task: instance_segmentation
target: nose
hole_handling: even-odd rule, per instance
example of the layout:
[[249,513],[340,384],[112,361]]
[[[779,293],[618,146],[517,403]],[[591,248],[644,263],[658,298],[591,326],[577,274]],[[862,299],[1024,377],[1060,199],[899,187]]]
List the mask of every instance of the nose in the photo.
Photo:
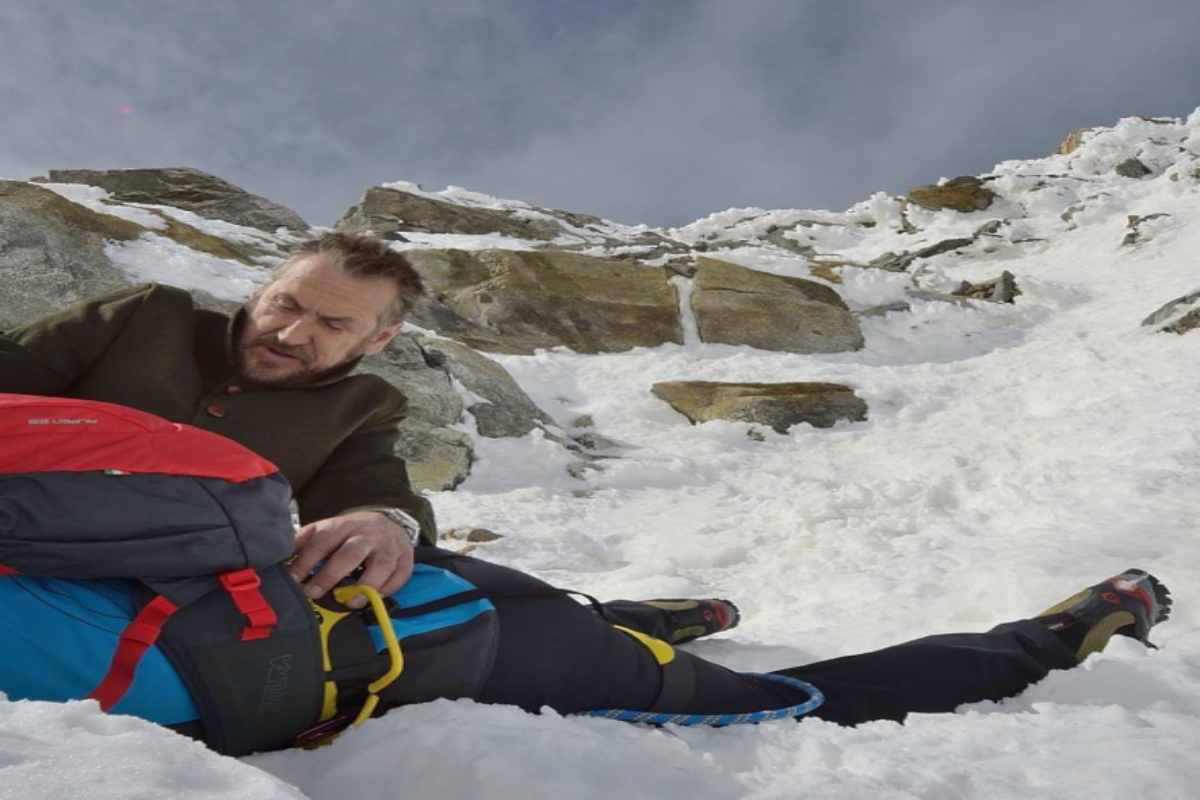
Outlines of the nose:
[[299,345],[306,343],[308,336],[308,331],[306,322],[304,318],[298,318],[276,332],[276,337],[282,344]]

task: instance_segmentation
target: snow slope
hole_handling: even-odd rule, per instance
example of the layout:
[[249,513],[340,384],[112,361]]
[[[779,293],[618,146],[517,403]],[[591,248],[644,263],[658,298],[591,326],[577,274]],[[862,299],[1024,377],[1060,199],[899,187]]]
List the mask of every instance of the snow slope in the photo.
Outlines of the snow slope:
[[[409,798],[933,798],[1193,798],[1200,783],[1200,530],[1200,423],[1200,334],[1157,334],[1139,325],[1147,314],[1200,284],[1200,116],[1183,121],[1122,120],[1067,156],[999,164],[988,184],[1001,196],[994,208],[971,214],[907,210],[917,233],[903,233],[898,200],[880,194],[844,213],[734,209],[667,233],[682,240],[740,240],[719,256],[769,271],[807,276],[809,260],[758,240],[770,225],[817,219],[834,224],[793,229],[823,252],[858,262],[971,232],[990,219],[1008,219],[993,239],[919,263],[923,287],[941,289],[1011,270],[1023,293],[1014,305],[909,300],[913,310],[863,319],[867,347],[856,353],[803,356],[695,343],[589,357],[562,351],[499,358],[536,400],[565,424],[590,414],[599,433],[637,446],[580,481],[566,475],[567,454],[536,432],[524,440],[478,440],[479,463],[465,486],[431,497],[443,526],[483,525],[508,536],[476,553],[605,598],[717,594],[737,600],[745,621],[731,634],[695,644],[692,651],[741,669],[775,668],[881,646],[928,633],[976,629],[1033,613],[1128,565],[1149,568],[1174,589],[1176,614],[1156,632],[1156,652],[1123,638],[1074,671],[1056,673],[1012,700],[848,730],[815,720],[726,729],[649,729],[617,723],[446,701],[391,712],[319,751],[263,754],[236,762],[136,720],[105,718],[91,704],[0,703],[0,798],[99,797]],[[649,394],[650,383],[667,379],[836,381],[853,385],[870,406],[870,420],[819,431],[805,425],[755,442],[744,423],[692,425]],[[838,290],[857,308],[904,299],[909,276],[849,267]],[[1112,168],[1136,155],[1155,172],[1141,181],[1118,177]],[[1171,214],[1142,225],[1142,241],[1122,247],[1129,215]],[[135,249],[123,251],[132,274],[143,268]]]

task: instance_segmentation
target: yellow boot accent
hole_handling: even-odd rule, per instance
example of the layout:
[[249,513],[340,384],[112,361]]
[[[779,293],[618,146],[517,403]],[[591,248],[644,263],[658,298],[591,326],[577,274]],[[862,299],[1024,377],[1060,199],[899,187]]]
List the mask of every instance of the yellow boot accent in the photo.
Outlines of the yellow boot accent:
[[1084,601],[1090,596],[1092,589],[1088,588],[1081,591],[1061,602],[1037,615],[1039,617],[1043,617],[1062,612]]
[[1135,624],[1135,617],[1131,612],[1122,610],[1113,613],[1105,617],[1088,631],[1076,653],[1077,660],[1081,662],[1091,653],[1103,650],[1111,636],[1122,627]]
[[627,634],[641,642],[651,653],[659,665],[666,665],[675,659],[675,650],[671,645],[664,641],[650,636],[642,632],[618,625],[614,625],[613,627]]

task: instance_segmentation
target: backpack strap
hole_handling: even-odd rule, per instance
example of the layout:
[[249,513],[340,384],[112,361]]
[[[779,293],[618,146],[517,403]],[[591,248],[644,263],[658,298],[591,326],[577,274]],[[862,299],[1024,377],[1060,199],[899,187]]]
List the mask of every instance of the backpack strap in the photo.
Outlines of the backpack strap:
[[160,595],[153,598],[122,630],[108,670],[105,676],[87,697],[99,701],[101,709],[107,712],[120,700],[132,683],[138,663],[144,654],[157,640],[167,619],[179,609],[168,599]]

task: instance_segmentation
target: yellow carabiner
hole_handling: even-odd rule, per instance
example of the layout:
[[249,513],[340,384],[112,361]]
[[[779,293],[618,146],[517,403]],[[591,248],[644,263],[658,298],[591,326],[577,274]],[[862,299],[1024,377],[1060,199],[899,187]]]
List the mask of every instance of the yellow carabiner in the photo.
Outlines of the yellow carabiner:
[[352,725],[359,725],[371,716],[379,701],[378,693],[400,677],[404,665],[402,653],[382,597],[374,588],[364,585],[352,585],[334,588],[334,596],[337,601],[344,604],[353,597],[360,595],[366,597],[376,618],[390,658],[390,668],[385,674],[368,685],[368,696]]

